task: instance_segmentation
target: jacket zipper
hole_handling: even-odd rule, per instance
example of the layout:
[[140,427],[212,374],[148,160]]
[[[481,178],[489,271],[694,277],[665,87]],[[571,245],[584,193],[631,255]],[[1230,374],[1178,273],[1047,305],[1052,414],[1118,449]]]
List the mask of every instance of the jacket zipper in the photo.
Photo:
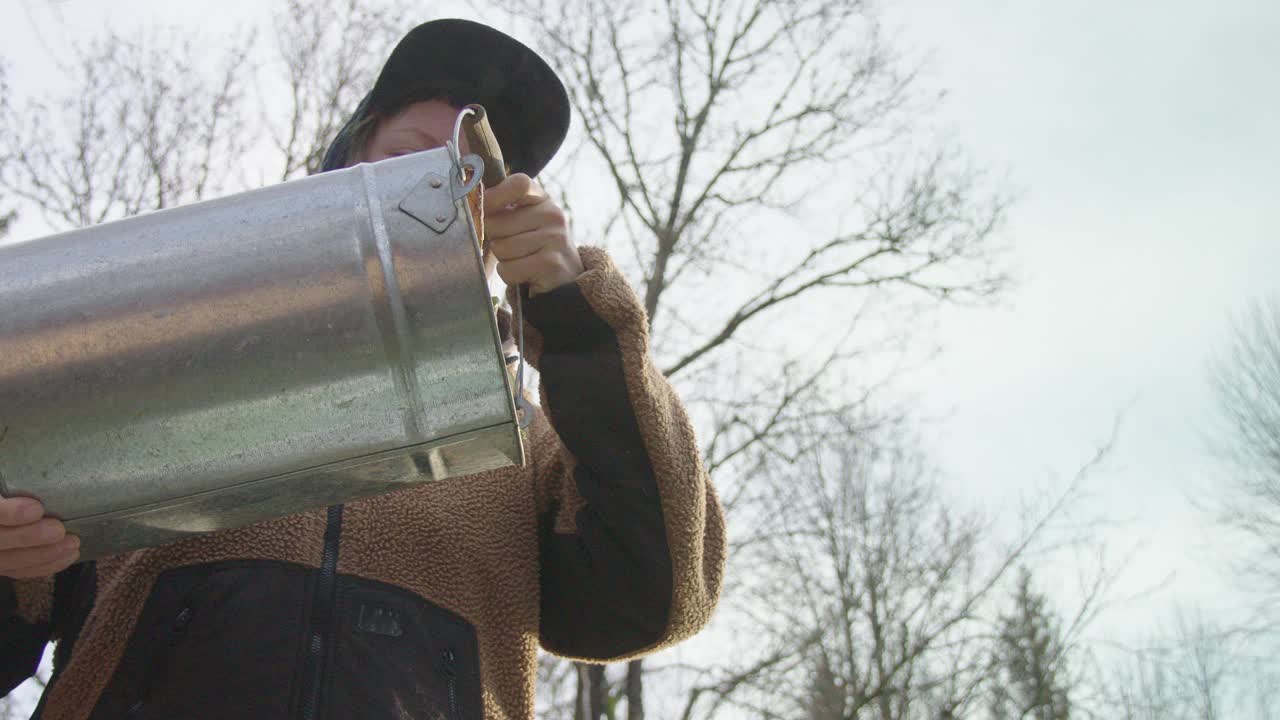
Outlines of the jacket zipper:
[[444,668],[444,673],[447,677],[450,712],[450,716],[451,720],[459,720],[459,716],[456,695],[456,655],[452,649],[447,649],[442,653],[442,657]]
[[336,589],[336,571],[341,530],[343,505],[335,505],[328,508],[321,562],[314,591],[306,663],[303,676],[304,692],[301,707],[301,720],[315,720],[318,714],[324,667],[324,655],[326,636],[331,628]]

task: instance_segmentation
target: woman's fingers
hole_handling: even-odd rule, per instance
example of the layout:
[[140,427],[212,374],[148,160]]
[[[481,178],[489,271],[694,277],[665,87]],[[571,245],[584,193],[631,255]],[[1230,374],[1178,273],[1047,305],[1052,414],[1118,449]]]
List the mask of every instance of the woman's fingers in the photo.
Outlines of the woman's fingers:
[[499,240],[544,227],[558,228],[567,233],[567,219],[561,209],[553,203],[545,200],[535,205],[520,206],[486,215],[485,231],[489,241]]
[[497,269],[498,274],[507,285],[528,284],[533,295],[553,289],[576,279],[582,270],[569,266],[574,258],[558,253],[540,252],[514,260],[499,262]]
[[54,575],[70,566],[79,559],[78,549],[65,553],[55,560],[40,564],[11,571],[0,573],[16,579],[45,577]]
[[59,542],[49,545],[11,550],[0,552],[0,575],[12,577],[32,577],[47,573],[38,572],[48,567],[61,564],[60,570],[73,562],[78,555],[80,540],[74,536],[66,536]]
[[[545,192],[530,176],[521,173],[517,173],[510,176],[496,186],[485,190],[484,201],[486,208],[495,212],[512,205],[535,205],[548,198]],[[490,214],[487,209],[486,217]]]
[[526,175],[515,174],[485,193],[485,214],[486,250],[498,260],[497,273],[509,285],[526,283],[533,295],[550,290],[573,281],[584,271],[581,259],[570,237],[567,218],[563,210],[549,198],[543,189]]
[[65,528],[62,522],[53,518],[44,518],[34,523],[13,527],[0,527],[0,551],[37,547],[54,544],[62,540],[65,535]]
[[44,510],[42,504],[33,498],[17,497],[0,499],[0,526],[7,527],[24,525],[36,522],[44,516]]

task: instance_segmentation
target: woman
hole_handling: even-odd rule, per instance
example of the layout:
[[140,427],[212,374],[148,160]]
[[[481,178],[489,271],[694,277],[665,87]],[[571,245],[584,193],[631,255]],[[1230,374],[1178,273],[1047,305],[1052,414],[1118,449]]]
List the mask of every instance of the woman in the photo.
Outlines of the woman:
[[418,25],[394,48],[373,88],[334,141],[325,158],[324,170],[437,147],[450,136],[458,107],[472,101],[486,106],[513,174],[485,194],[488,267],[512,287],[524,287],[526,358],[540,370],[542,407],[529,430],[527,465],[451,480],[77,565],[75,540],[31,498],[0,499],[0,667],[6,692],[34,672],[46,641],[57,640],[54,674],[36,715],[46,718],[533,717],[536,647],[583,660],[610,661],[635,657],[690,636],[707,622],[720,590],[724,545],[723,520],[682,406],[648,355],[646,318],[642,306],[603,251],[573,245],[563,211],[532,179],[556,152],[568,129],[569,111],[565,90],[550,68],[528,48],[491,28],[454,19]]

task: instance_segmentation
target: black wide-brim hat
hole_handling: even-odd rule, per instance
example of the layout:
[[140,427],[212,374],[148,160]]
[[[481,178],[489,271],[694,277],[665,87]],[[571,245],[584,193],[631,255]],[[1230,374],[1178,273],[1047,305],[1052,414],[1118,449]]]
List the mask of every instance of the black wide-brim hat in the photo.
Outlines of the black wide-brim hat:
[[536,176],[552,158],[567,134],[571,113],[566,89],[550,66],[532,50],[515,39],[486,25],[459,19],[445,19],[426,22],[412,29],[393,49],[372,88],[331,143],[323,159],[322,172],[343,167],[349,153],[353,127],[373,113],[389,116],[420,99],[424,88],[461,103],[480,103],[485,109],[510,171]]

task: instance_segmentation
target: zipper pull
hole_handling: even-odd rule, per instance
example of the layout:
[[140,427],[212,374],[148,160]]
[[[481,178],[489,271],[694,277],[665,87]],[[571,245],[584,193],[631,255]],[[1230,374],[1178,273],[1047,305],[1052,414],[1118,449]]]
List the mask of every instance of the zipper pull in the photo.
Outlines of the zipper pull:
[[449,677],[453,677],[456,672],[456,656],[452,648],[446,648],[441,653],[441,671]]

